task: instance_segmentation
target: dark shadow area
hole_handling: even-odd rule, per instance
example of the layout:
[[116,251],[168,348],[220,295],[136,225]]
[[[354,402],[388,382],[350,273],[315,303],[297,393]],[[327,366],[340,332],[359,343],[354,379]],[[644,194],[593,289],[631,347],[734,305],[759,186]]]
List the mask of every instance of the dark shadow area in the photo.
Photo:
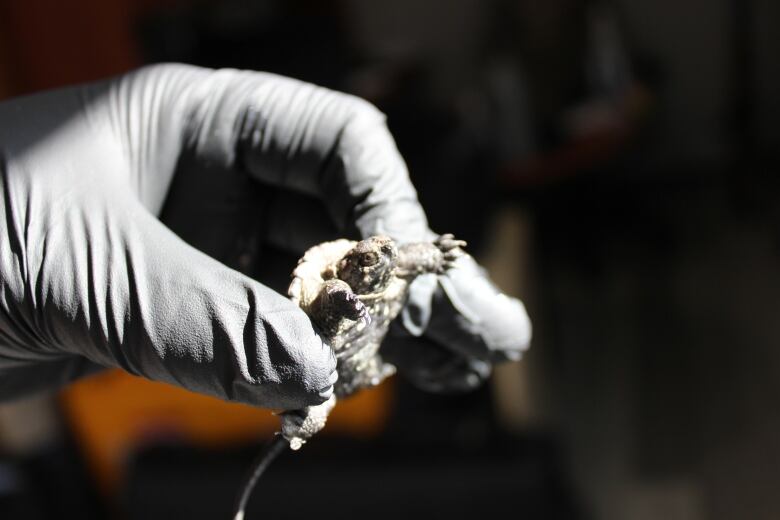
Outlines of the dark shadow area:
[[[544,441],[528,439],[520,449],[515,439],[496,440],[491,449],[466,450],[446,439],[436,443],[402,443],[380,440],[369,443],[332,437],[308,447],[304,455],[285,453],[260,482],[247,511],[247,517],[300,518],[314,516],[325,519],[367,515],[381,520],[395,518],[400,515],[463,518],[485,515],[511,515],[520,503],[527,515],[551,519],[578,518],[573,505],[564,498],[569,494],[554,468],[557,463],[554,454]],[[140,453],[133,462],[131,483],[125,498],[129,518],[150,519],[177,517],[230,518],[230,505],[241,475],[237,470],[255,455],[260,446],[240,450],[214,452],[173,446],[160,447]],[[185,501],[173,499],[183,494],[191,497]]]
[[[735,518],[770,519],[780,517],[780,411],[780,320],[780,146],[779,4],[770,0],[693,0],[672,5],[648,0],[459,1],[234,1],[124,2],[120,19],[137,58],[127,66],[166,61],[270,71],[356,94],[376,104],[385,114],[433,228],[468,240],[470,252],[487,263],[504,290],[525,299],[535,327],[532,349],[522,363],[496,375],[495,382],[469,395],[427,395],[397,377],[388,421],[376,437],[322,435],[298,453],[286,453],[260,482],[246,518],[369,517],[489,518],[730,520]],[[82,513],[81,517],[227,519],[238,482],[260,444],[206,447],[182,441],[134,446],[116,499],[97,498],[92,483],[71,466],[85,448],[74,444],[28,459],[0,457],[0,518],[52,518],[43,503]],[[297,256],[252,243],[229,244],[215,219],[205,235],[188,221],[167,222],[185,239],[231,265],[247,264],[241,255],[271,253],[245,270],[283,292]],[[46,70],[12,36],[0,55],[0,93],[21,93],[43,85]],[[262,220],[249,206],[257,188],[248,187],[223,204]],[[190,207],[211,190],[206,182],[191,198],[171,198],[169,207]],[[11,22],[45,17],[7,8]],[[247,237],[258,222],[247,222]]]

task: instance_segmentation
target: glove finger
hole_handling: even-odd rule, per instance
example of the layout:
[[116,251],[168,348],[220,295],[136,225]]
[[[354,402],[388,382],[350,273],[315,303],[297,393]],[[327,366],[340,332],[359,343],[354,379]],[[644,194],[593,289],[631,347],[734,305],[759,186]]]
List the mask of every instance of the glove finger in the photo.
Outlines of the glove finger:
[[424,332],[425,337],[442,346],[465,357],[472,357],[491,362],[519,359],[528,346],[531,338],[531,324],[523,304],[518,300],[502,293],[489,279],[486,273],[469,255],[458,260],[453,268],[444,275],[438,276],[438,286],[433,286],[423,278],[414,282],[410,288],[410,300],[401,317],[404,327],[415,336]]
[[[198,188],[197,183],[182,166],[182,161],[213,167],[217,180],[214,185],[247,175],[261,184],[317,198],[327,209],[329,219],[348,235],[386,234],[402,242],[421,240],[429,237],[427,221],[409,177],[406,166],[387,127],[384,115],[372,105],[358,98],[292,79],[264,73],[230,70],[212,70],[170,64],[147,67],[110,82],[108,93],[95,93],[96,103],[115,113],[120,139],[125,144],[138,186],[136,192],[147,208],[156,214],[167,193]],[[175,169],[174,187],[168,189]]]
[[47,291],[49,336],[66,350],[105,365],[120,366],[130,372],[227,399],[265,407],[291,409],[322,403],[331,395],[335,376],[335,360],[329,347],[322,342],[304,313],[286,298],[187,245],[137,203],[118,196],[102,205],[93,201],[88,212],[74,211],[58,236],[47,237],[48,255],[44,262],[42,290]]
[[397,367],[400,374],[422,390],[435,393],[450,393],[470,391],[478,387],[490,376],[492,369],[490,363],[460,355],[424,337],[414,337],[392,330],[383,343],[381,352],[384,359]]

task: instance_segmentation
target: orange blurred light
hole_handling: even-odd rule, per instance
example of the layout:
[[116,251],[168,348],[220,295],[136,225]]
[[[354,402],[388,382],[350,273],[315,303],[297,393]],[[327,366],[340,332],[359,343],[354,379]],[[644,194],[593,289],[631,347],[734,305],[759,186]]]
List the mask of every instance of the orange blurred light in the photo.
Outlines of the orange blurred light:
[[[268,438],[279,428],[279,420],[268,410],[223,401],[166,384],[142,379],[118,370],[113,370],[78,381],[62,391],[61,399],[66,417],[102,490],[109,495],[121,488],[125,460],[132,453],[141,447],[163,441],[176,441],[206,447],[216,447]],[[366,438],[378,434],[386,424],[392,392],[387,383],[339,403],[331,415],[324,433],[336,433]]]

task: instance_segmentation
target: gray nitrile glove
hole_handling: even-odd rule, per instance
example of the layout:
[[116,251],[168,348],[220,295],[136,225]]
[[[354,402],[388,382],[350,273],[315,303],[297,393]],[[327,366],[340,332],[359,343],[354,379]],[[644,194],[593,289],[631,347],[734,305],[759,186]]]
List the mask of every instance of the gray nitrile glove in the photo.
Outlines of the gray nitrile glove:
[[[229,70],[215,71],[180,65],[152,66],[108,81],[44,93],[0,103],[0,398],[9,398],[64,383],[101,366],[121,367],[129,372],[223,398],[271,408],[292,409],[323,402],[330,396],[335,377],[335,357],[314,331],[307,317],[284,297],[186,244],[164,224],[191,223],[209,214],[202,233],[212,233],[212,242],[228,244],[257,241],[299,251],[324,239],[385,233],[403,242],[430,237],[427,222],[383,118],[374,107],[356,98],[270,74]],[[524,350],[530,334],[527,318],[520,303],[497,295],[469,260],[440,285],[424,281],[414,291],[407,322],[418,342],[447,343],[456,357],[488,364]],[[326,207],[327,219],[316,219],[307,208]]]

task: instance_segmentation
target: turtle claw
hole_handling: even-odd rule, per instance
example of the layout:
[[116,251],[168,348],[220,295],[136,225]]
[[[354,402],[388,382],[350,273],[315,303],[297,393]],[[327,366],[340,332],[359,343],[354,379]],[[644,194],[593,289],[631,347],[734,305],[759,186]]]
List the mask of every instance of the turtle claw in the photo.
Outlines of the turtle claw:
[[461,248],[465,247],[467,244],[464,240],[455,239],[452,234],[443,234],[433,242],[439,250],[446,254],[447,253],[452,252],[458,255],[462,254]]
[[442,252],[442,260],[437,271],[440,274],[454,267],[457,259],[464,255],[464,251],[461,249],[467,245],[466,241],[455,239],[452,234],[443,234],[434,241],[434,245]]
[[348,293],[344,293],[345,305],[345,313],[349,319],[361,322],[367,327],[371,322],[371,317],[366,306],[363,304],[355,294],[350,292]]
[[357,322],[360,321],[363,325],[367,327],[371,324],[372,320],[367,308],[361,302],[361,307]]

